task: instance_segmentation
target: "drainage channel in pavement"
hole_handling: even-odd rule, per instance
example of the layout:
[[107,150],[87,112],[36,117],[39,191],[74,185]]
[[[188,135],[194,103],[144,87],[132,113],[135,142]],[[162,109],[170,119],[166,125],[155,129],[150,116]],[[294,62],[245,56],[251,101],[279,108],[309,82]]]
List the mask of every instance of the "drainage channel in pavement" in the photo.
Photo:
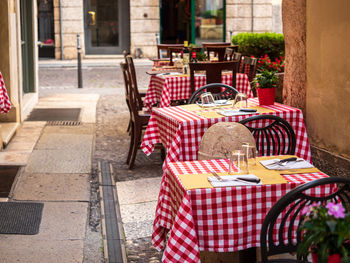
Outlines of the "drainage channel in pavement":
[[125,244],[122,225],[118,199],[116,191],[116,185],[113,176],[113,172],[112,167],[110,163],[102,160],[98,165],[99,173],[100,193],[101,207],[102,231],[104,246],[104,254],[107,262],[112,263],[126,263],[127,261],[126,257]]

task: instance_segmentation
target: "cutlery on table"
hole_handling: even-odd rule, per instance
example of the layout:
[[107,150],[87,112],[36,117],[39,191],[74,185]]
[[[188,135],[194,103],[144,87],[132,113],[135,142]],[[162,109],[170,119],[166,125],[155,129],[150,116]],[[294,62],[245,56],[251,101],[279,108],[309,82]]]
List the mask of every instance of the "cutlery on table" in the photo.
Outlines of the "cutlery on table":
[[260,179],[239,177],[234,178],[226,179],[223,178],[214,171],[211,171],[211,172],[215,177],[217,179],[222,182],[225,182],[236,181],[251,184],[258,184],[260,181]]
[[303,159],[299,159],[295,157],[289,157],[291,158],[287,158],[282,160],[276,161],[272,163],[268,164],[266,164],[267,166],[274,165],[286,166],[289,162],[297,162],[304,161]]

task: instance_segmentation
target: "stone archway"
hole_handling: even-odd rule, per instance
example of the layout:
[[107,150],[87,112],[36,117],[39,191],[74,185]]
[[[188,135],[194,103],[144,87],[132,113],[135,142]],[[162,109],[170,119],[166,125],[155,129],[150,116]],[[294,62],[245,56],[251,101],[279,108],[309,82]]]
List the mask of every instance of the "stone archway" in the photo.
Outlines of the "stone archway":
[[285,41],[285,70],[283,96],[284,103],[298,108],[302,109],[305,115],[306,103],[306,1],[302,0],[282,0],[282,10],[283,30]]

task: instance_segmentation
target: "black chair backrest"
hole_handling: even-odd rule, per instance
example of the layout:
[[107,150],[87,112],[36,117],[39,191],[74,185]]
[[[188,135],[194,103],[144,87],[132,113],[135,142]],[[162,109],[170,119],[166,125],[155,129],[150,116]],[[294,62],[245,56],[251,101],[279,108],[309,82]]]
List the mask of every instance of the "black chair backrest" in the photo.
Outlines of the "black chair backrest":
[[276,155],[295,154],[296,140],[295,132],[290,124],[284,119],[274,115],[263,114],[247,118],[240,121],[240,123],[246,126],[252,133],[255,139],[256,143],[257,149],[260,155],[265,156]]
[[[225,61],[223,62],[207,62],[189,63],[190,73],[191,91],[192,95],[195,91],[195,80],[194,75],[195,71],[205,71],[206,75],[206,82],[207,84],[214,83],[220,83],[222,82],[221,77],[222,79],[222,71],[230,71],[232,75],[232,86],[236,88],[236,74],[238,71],[238,65],[239,67],[238,61]],[[221,89],[216,89],[215,93],[219,93]]]
[[256,75],[257,65],[258,60],[257,58],[253,58],[245,56],[244,56],[242,65],[240,69],[240,72],[248,75],[249,82],[252,82]]
[[[329,201],[336,202],[342,201],[341,202],[348,212],[350,211],[350,178],[336,177],[330,177],[311,181],[313,182],[306,183],[290,191],[274,204],[266,216],[262,226],[260,238],[262,263],[268,262],[268,257],[274,255],[293,252],[297,252],[297,247],[301,240],[301,234],[298,230],[298,227],[302,221],[301,218],[301,212],[305,206],[318,203],[319,202],[324,205]],[[311,190],[321,186],[328,189],[330,194],[315,194],[316,190],[311,195]],[[288,236],[288,242],[284,241],[286,232]],[[303,260],[306,261],[305,257]]]
[[[188,104],[192,104],[198,102],[200,99],[201,94],[205,93],[206,92],[211,92],[215,100],[224,99],[234,99],[238,91],[234,88],[228,85],[220,83],[212,83],[204,86],[194,92],[188,102]],[[218,89],[222,90],[218,93],[213,92]]]
[[134,65],[132,56],[128,55],[126,56],[127,68],[128,68],[129,80],[130,90],[132,90],[134,94],[136,101],[136,106],[138,110],[142,110],[143,106],[143,103],[140,95],[138,89],[136,74],[135,66]]

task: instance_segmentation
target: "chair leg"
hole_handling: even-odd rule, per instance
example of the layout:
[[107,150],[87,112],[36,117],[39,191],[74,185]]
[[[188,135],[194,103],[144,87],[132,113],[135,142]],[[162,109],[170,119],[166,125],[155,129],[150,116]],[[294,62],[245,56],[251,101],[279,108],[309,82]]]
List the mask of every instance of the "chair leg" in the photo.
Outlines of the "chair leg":
[[164,163],[166,156],[166,152],[164,146],[162,145],[160,150],[161,152],[161,158]]
[[130,141],[128,154],[126,162],[126,164],[130,165],[129,164],[133,148],[134,142],[134,125],[130,120],[129,124],[130,128]]
[[130,119],[128,125],[127,130],[127,134],[128,132],[130,136],[131,134],[130,133],[131,125],[131,121]]
[[139,146],[141,137],[142,130],[140,126],[136,126],[136,128],[134,124],[134,139],[132,152],[131,157],[129,163],[129,169],[132,170],[133,168],[134,163]]

